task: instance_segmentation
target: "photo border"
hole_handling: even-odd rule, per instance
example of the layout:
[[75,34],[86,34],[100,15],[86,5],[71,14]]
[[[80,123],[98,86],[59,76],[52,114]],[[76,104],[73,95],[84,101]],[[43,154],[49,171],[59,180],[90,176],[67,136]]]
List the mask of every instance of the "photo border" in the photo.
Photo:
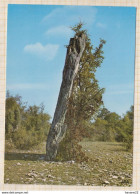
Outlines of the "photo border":
[[[119,190],[129,191],[140,190],[140,109],[139,111],[140,103],[140,46],[140,0],[1,0],[0,5],[0,174],[0,191],[9,190],[26,190],[31,191],[52,190],[98,190],[102,191],[110,190],[114,191]],[[136,7],[136,36],[135,59],[135,71],[134,104],[134,129],[133,152],[133,183],[131,187],[109,186],[103,187],[105,186],[84,186],[50,185],[45,185],[11,184],[4,184],[4,161],[5,139],[5,109],[6,87],[6,56],[7,50],[6,52],[7,46],[7,22],[8,4],[27,4],[32,5],[30,4],[43,5],[72,5],[95,6],[115,6]]]

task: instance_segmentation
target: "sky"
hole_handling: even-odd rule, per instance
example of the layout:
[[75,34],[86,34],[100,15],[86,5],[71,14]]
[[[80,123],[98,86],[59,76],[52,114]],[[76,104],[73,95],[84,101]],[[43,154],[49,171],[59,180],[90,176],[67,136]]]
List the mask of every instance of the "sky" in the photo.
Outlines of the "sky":
[[70,27],[81,21],[85,24],[84,27],[87,30],[94,48],[98,46],[101,38],[107,41],[103,49],[105,58],[101,66],[95,74],[101,88],[105,88],[105,92],[103,95],[104,106],[112,112],[116,112],[121,116],[126,113],[134,102],[134,79],[135,57],[135,43],[136,7],[117,7],[83,6],[69,6],[47,5],[14,5],[10,4],[8,7],[8,17],[7,48],[7,55],[6,86],[12,95],[21,95],[24,102],[28,102],[28,105],[39,105],[44,102],[45,107],[45,111],[53,117],[56,105],[62,78],[62,73],[65,61],[66,51],[65,45],[68,45],[70,37],[73,37],[73,33]]

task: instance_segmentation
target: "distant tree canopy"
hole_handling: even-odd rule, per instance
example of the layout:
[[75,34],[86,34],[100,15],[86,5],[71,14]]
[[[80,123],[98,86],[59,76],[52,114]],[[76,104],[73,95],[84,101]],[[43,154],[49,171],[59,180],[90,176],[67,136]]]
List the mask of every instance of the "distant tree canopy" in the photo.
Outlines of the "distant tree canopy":
[[135,107],[131,106],[129,111],[127,111],[125,115],[122,117],[121,117],[117,114],[115,112],[111,112],[109,111],[105,108],[101,109],[95,121],[92,125],[92,136],[96,138],[96,140],[101,141],[111,141],[124,142],[126,146],[127,151],[128,150],[132,149],[133,145],[133,130],[134,112],[134,108]]
[[27,149],[31,147],[40,143],[45,140],[49,130],[50,126],[49,119],[50,121],[50,116],[46,113],[44,111],[44,105],[42,104],[39,106],[34,105],[32,106],[27,106],[27,104],[22,102],[22,98],[18,95],[14,96],[10,95],[8,91],[7,93],[6,104],[6,120],[5,129],[6,139],[11,139],[14,144],[17,148],[23,149]]

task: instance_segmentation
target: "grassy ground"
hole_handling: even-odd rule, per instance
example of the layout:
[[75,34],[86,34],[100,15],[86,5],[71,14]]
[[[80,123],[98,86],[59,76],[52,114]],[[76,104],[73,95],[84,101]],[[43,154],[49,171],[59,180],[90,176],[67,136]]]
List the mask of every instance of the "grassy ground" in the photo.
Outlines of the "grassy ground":
[[125,151],[123,144],[119,143],[100,142],[84,141],[81,144],[83,148],[87,155],[93,159],[92,162],[86,163],[77,163],[73,161],[63,162],[48,162],[44,161],[45,149],[45,143],[31,150],[25,151],[17,150],[10,145],[7,144],[5,156],[5,183],[14,184],[34,184],[73,185],[81,185],[104,186],[131,186],[132,182],[132,153]]

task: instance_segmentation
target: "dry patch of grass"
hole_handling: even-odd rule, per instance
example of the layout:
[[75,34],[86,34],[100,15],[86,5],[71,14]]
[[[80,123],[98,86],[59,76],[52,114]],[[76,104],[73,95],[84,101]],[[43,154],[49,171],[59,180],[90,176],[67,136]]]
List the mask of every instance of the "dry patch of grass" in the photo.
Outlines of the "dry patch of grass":
[[35,148],[25,152],[26,151],[17,150],[14,148],[6,150],[5,159],[5,183],[14,184],[39,184],[62,185],[81,185],[104,186],[131,186],[132,182],[132,153],[125,151],[123,144],[119,143],[100,142],[84,141],[81,144],[86,154],[93,160],[87,163],[77,163],[73,161],[63,162],[48,162],[44,161],[45,151],[45,143]]
[[132,164],[133,162],[132,153],[128,152],[126,152],[124,147],[122,143],[98,142],[83,142],[82,145],[84,150],[86,151],[87,155],[93,159],[93,162],[90,163],[90,166],[93,167],[93,171],[96,169],[98,171],[97,182],[98,185],[104,185],[115,186],[113,185],[120,186],[131,186],[132,182]]

